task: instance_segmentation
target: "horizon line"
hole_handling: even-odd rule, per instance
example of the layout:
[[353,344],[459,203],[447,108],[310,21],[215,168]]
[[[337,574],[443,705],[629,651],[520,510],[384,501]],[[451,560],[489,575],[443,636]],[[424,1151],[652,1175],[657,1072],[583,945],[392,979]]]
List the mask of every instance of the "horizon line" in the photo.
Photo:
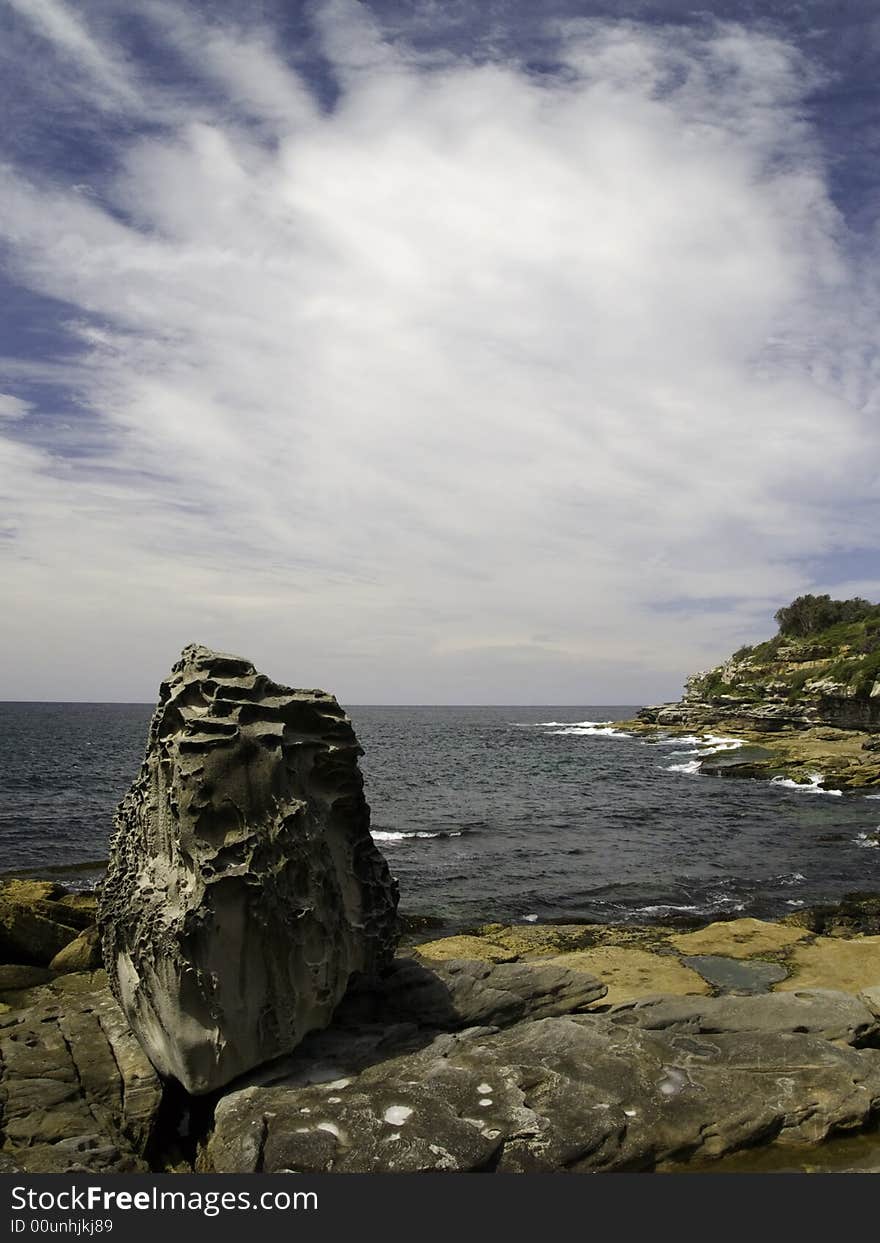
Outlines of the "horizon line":
[[[337,698],[337,702],[342,706],[358,708],[386,707],[395,708],[470,707],[499,708],[516,707],[530,708],[535,707],[643,707],[644,703],[629,703],[609,701],[589,703],[585,701],[562,702],[558,701],[489,703],[483,702],[434,702],[430,703],[400,702],[367,702],[344,704]],[[0,705],[64,705],[155,707],[158,701],[124,700],[82,700],[0,699]]]

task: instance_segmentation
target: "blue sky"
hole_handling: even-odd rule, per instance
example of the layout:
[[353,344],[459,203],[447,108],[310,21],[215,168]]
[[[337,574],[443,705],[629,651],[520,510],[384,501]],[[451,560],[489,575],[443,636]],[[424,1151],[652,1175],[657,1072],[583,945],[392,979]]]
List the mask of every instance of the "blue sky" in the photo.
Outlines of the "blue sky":
[[676,696],[685,675],[770,632],[775,608],[808,589],[880,598],[877,528],[879,95],[875,84],[880,13],[867,3],[764,4],[443,2],[186,3],[181,0],[0,0],[3,171],[0,181],[0,552],[8,595],[1,621],[2,698],[148,700],[181,647],[193,640],[247,655],[279,680],[328,688],[344,702],[635,703]]

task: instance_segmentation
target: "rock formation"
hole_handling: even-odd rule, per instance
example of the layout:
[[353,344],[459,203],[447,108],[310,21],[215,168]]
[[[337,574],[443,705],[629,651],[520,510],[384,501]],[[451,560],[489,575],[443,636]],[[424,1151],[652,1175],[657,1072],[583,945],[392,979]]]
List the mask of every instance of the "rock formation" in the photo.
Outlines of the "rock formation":
[[0,883],[0,959],[5,963],[19,963],[45,966],[94,922],[94,910],[77,901],[75,895],[66,895],[60,886],[52,882],[35,880],[9,880]]
[[[723,732],[752,745],[737,750],[707,755],[698,771],[713,776],[755,778],[790,778],[797,782],[842,790],[880,786],[880,606],[859,600],[832,601],[827,597],[802,597],[776,614],[781,630],[770,639],[754,646],[745,646],[716,667],[688,677],[681,701],[640,708],[635,720],[617,725],[637,734]],[[814,620],[800,618],[804,604],[820,605]],[[801,624],[793,630],[789,618],[794,614]]]
[[[824,726],[849,730],[880,730],[880,606],[858,601],[828,602],[845,611],[849,605],[863,604],[866,615],[794,634],[781,625],[776,636],[754,646],[745,646],[716,667],[688,677],[681,702],[643,708],[638,715],[644,722],[695,728],[738,719],[758,732],[774,732],[787,727],[804,728]],[[776,613],[778,621],[800,602]]]
[[606,1014],[578,1013],[447,1033],[417,1047],[364,1050],[363,1044],[330,1032],[318,1034],[275,1082],[251,1082],[223,1096],[199,1167],[206,1172],[558,1172],[651,1170],[662,1163],[719,1156],[757,1143],[817,1144],[835,1131],[867,1126],[880,1104],[880,1050],[855,1046],[878,1033],[877,1015],[864,1002],[844,994],[819,991],[788,996],[662,999],[614,1007]]
[[[866,1127],[855,1165],[847,1146],[846,1168],[880,1170],[875,1123],[880,1112],[880,938],[856,931],[853,901],[839,926],[829,907],[821,915],[832,936],[810,932],[814,916],[799,911],[807,927],[742,919],[685,932],[673,927],[491,925],[470,935],[425,943],[395,960],[381,978],[353,981],[328,1027],[307,1036],[294,1052],[239,1078],[215,1101],[196,1102],[158,1078],[98,970],[56,976],[46,967],[18,964],[0,967],[0,1173],[216,1172],[615,1171],[666,1169],[755,1147],[791,1168],[840,1168],[841,1153],[819,1147],[825,1139]],[[779,959],[787,978],[773,985],[724,981],[717,996],[695,995],[693,982],[678,980],[680,995],[657,995],[669,961],[710,962],[695,952],[742,966],[766,966],[765,955]],[[460,959],[450,952],[466,941],[479,957]],[[616,947],[620,960],[609,968],[607,952]]]
[[0,1005],[0,1066],[3,1075],[0,1096],[0,1137],[13,1169],[35,1174],[89,1171],[99,1173],[147,1172],[146,1156],[157,1129],[163,1087],[106,987],[100,971],[94,976],[68,976],[17,995],[2,993],[16,1008]]
[[394,957],[397,887],[372,839],[357,757],[362,754],[350,722],[333,697],[320,691],[294,690],[271,681],[245,660],[190,645],[162,685],[141,772],[121,804],[99,910],[104,959],[115,996],[154,1066],[195,1094],[209,1092],[258,1065],[294,1049],[308,1032],[325,1027],[354,975],[380,973]]

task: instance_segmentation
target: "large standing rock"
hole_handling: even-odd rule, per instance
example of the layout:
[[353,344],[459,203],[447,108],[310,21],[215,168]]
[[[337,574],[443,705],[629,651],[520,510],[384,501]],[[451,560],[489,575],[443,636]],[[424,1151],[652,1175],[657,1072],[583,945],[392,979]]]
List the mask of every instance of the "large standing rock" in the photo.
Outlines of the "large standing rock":
[[270,681],[245,660],[190,645],[162,685],[142,770],[121,804],[99,911],[105,962],[114,992],[153,1065],[195,1094],[211,1091],[259,1064],[292,1050],[309,1031],[326,1026],[354,973],[375,973],[390,964],[396,941],[397,887],[372,839],[357,757],[361,752],[350,722],[333,697],[319,691],[293,690]]

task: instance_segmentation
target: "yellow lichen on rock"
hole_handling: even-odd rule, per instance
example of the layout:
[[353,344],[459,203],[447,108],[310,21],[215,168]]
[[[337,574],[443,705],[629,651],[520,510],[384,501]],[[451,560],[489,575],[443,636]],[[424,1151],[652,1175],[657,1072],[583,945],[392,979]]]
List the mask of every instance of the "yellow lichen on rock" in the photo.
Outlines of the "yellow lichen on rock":
[[823,988],[856,993],[880,985],[880,936],[864,936],[851,938],[833,937],[818,937],[810,944],[795,946],[788,961],[790,977],[778,985],[775,991],[791,991],[803,988]]
[[653,995],[709,995],[712,989],[703,978],[672,955],[665,955],[631,947],[599,945],[587,950],[567,953],[548,960],[555,964],[585,971],[599,978],[609,988],[603,1004],[613,1005]]
[[585,949],[596,940],[596,929],[590,925],[539,924],[517,925],[488,924],[479,929],[479,938],[486,938],[494,945],[502,947],[514,957],[523,959]]
[[492,962],[510,962],[515,960],[517,955],[509,949],[485,937],[462,934],[448,937],[418,945],[413,952],[422,957],[436,961],[452,959],[481,960]]
[[670,943],[680,952],[687,955],[718,955],[742,959],[769,953],[778,953],[787,949],[810,935],[808,930],[749,918],[742,918],[733,921],[713,923],[699,930],[669,937]]

